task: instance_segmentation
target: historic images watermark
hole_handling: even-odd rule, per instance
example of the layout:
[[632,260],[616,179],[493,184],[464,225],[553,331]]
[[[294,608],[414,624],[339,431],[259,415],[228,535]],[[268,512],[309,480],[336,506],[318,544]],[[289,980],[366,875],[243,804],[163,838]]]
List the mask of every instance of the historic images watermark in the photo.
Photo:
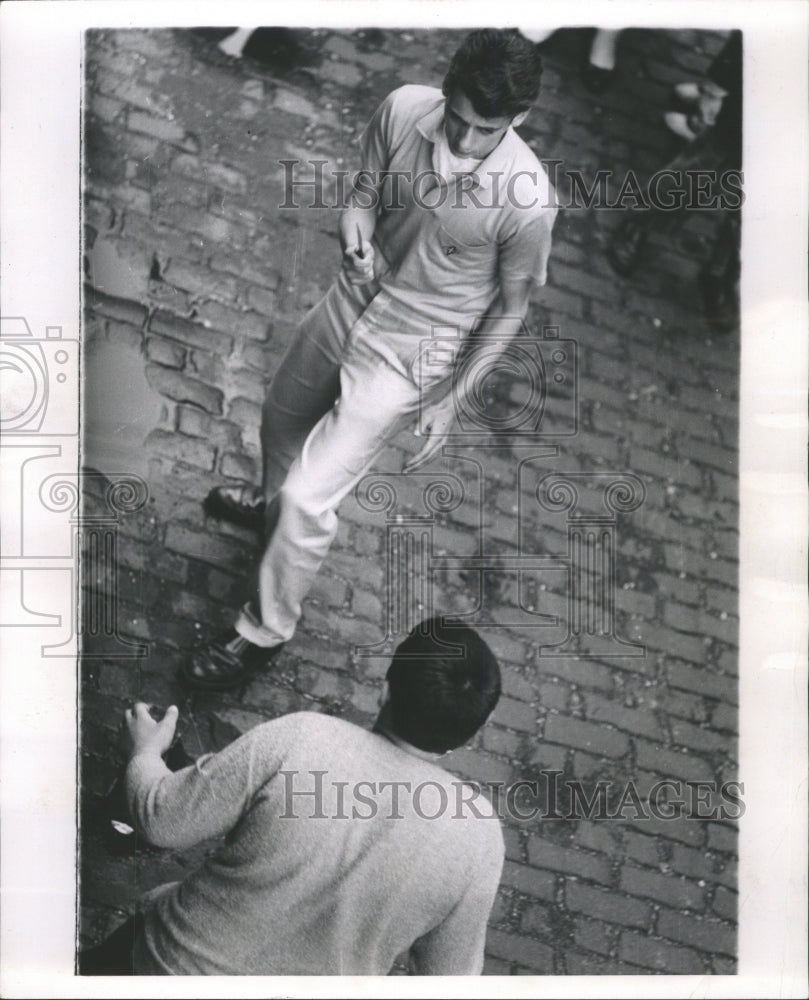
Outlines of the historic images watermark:
[[554,197],[549,201],[547,181],[536,172],[524,170],[507,175],[501,171],[455,172],[451,181],[434,170],[343,170],[326,159],[289,159],[278,160],[283,172],[284,199],[278,206],[281,210],[346,208],[403,210],[409,199],[425,211],[447,208],[458,211],[472,208],[494,210],[509,206],[522,210],[536,208],[631,210],[688,211],[740,210],[744,202],[744,171],[668,167],[655,171],[644,181],[631,169],[621,172],[601,168],[591,175],[575,168],[561,169],[564,160],[543,160]]
[[743,782],[689,781],[662,778],[641,792],[637,783],[601,780],[590,784],[563,778],[564,771],[550,769],[540,771],[538,779],[480,783],[457,780],[446,781],[364,780],[352,782],[330,778],[328,770],[282,770],[284,806],[280,819],[302,818],[341,820],[403,819],[409,813],[426,820],[499,819],[525,823],[540,820],[674,821],[684,819],[707,820],[736,820],[745,813]]

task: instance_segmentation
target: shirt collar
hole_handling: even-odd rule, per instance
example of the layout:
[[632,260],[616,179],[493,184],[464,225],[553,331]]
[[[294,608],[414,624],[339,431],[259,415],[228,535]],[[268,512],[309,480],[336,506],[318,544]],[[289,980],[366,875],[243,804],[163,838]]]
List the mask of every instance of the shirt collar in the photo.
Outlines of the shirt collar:
[[[515,143],[519,138],[510,125],[501,140],[492,152],[481,162],[472,175],[476,181],[476,186],[484,190],[492,187],[494,174],[505,174],[509,166],[513,161],[515,152]],[[420,118],[416,124],[416,128],[423,137],[434,144],[443,134],[444,112],[444,98],[442,97],[437,105]]]

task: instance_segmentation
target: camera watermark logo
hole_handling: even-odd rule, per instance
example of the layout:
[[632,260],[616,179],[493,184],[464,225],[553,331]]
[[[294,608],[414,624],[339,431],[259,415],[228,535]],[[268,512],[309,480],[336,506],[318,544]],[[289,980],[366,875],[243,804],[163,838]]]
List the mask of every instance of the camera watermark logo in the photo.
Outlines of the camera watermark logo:
[[78,341],[63,339],[61,326],[47,326],[44,338],[35,338],[24,317],[0,318],[0,370],[3,390],[0,396],[0,433],[5,437],[9,435],[43,435],[65,436],[78,434],[78,420],[75,405],[75,387],[78,381]]
[[[445,439],[447,444],[470,443],[469,439],[499,433],[533,440],[574,436],[578,429],[578,355],[576,342],[571,339],[560,339],[558,326],[543,326],[541,337],[534,336],[522,320],[519,334],[507,340],[485,337],[476,332],[487,318],[482,316],[467,338],[455,327],[435,327],[432,336],[421,341],[417,362],[418,381],[423,390],[420,397],[419,426],[422,433],[426,432],[428,408],[437,390],[444,388],[451,392],[456,424]],[[492,388],[496,381],[507,377],[515,394],[509,406],[498,409],[492,402]],[[545,421],[546,412],[553,412],[553,421]]]

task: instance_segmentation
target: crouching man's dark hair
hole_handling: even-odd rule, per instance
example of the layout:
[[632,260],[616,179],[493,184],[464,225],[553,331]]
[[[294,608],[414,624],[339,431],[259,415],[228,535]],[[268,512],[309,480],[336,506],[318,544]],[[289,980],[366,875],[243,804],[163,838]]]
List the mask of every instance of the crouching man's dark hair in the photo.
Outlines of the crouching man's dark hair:
[[442,753],[466,743],[483,724],[496,705],[501,691],[500,669],[493,653],[477,632],[465,626],[445,625],[438,617],[419,623],[397,647],[387,673],[392,723],[397,735],[415,747],[429,752]]
[[446,98],[460,91],[468,98],[477,114],[487,118],[513,117],[531,107],[539,95],[542,64],[534,43],[514,29],[481,29],[469,33],[453,56],[441,89]]

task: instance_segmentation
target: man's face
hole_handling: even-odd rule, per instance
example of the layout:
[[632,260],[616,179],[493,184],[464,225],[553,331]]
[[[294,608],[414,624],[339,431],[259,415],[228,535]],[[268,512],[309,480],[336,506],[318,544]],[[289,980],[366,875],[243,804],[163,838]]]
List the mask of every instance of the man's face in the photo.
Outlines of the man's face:
[[450,150],[454,156],[482,160],[494,150],[501,140],[512,121],[510,117],[484,118],[477,113],[468,98],[461,93],[456,93],[445,100],[445,130]]

